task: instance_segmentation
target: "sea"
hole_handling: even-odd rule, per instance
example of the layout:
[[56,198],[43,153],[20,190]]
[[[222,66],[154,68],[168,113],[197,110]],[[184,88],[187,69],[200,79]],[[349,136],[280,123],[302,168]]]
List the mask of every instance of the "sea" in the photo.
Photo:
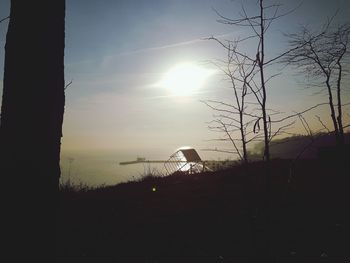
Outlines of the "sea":
[[139,180],[150,174],[158,176],[162,176],[166,174],[164,164],[162,163],[143,163],[124,165],[120,165],[120,162],[134,161],[138,158],[144,158],[147,160],[167,160],[170,155],[159,153],[153,154],[148,152],[147,156],[140,156],[132,152],[128,153],[119,151],[108,150],[94,151],[86,151],[79,150],[75,151],[62,151],[60,160],[61,174],[60,182],[63,183],[69,182],[75,185],[81,185],[93,187],[112,185],[126,182]]

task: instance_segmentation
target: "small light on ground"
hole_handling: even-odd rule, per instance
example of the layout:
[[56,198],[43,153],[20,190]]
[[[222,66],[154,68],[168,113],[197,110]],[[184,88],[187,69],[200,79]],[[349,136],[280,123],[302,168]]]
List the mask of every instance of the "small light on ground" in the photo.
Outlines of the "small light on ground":
[[152,190],[152,192],[155,192],[156,191],[156,187],[153,187]]

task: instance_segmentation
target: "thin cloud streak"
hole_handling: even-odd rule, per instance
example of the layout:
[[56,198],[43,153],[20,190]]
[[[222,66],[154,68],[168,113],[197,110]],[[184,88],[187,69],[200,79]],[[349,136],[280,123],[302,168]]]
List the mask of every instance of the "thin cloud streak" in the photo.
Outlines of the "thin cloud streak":
[[[177,43],[160,46],[147,48],[135,50],[133,51],[121,53],[116,56],[121,56],[134,55],[134,54],[150,52],[160,50],[171,48],[195,44],[200,42],[204,42],[202,41],[209,37],[202,37],[204,38],[199,38],[187,41],[179,42]],[[215,36],[213,37],[219,38],[231,35],[234,33],[230,32],[232,33],[227,33]]]

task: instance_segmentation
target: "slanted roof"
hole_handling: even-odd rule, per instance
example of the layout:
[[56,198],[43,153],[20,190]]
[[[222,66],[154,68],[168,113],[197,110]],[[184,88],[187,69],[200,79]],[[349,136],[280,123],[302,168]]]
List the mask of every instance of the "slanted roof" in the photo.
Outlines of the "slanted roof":
[[181,151],[185,158],[187,162],[200,162],[202,161],[200,157],[196,151],[196,150],[192,148],[190,149],[182,149],[178,150]]

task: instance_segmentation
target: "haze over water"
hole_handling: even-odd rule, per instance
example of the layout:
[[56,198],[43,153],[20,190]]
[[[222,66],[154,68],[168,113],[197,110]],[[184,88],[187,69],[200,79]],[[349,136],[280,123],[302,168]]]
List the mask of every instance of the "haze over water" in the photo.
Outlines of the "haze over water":
[[[119,165],[119,162],[132,161],[139,157],[147,158],[145,160],[167,160],[173,152],[169,152],[159,149],[157,151],[141,152],[138,155],[133,152],[123,152],[116,150],[73,151],[75,150],[63,151],[61,155],[61,182],[64,182],[70,179],[72,183],[77,184],[82,183],[91,186],[98,186],[103,184],[108,185],[112,185],[120,183],[139,179],[150,172],[155,175],[160,174],[164,174],[164,166],[162,163],[158,164],[145,164]],[[225,155],[220,155],[202,151],[197,149],[199,154],[202,159],[225,159]]]

